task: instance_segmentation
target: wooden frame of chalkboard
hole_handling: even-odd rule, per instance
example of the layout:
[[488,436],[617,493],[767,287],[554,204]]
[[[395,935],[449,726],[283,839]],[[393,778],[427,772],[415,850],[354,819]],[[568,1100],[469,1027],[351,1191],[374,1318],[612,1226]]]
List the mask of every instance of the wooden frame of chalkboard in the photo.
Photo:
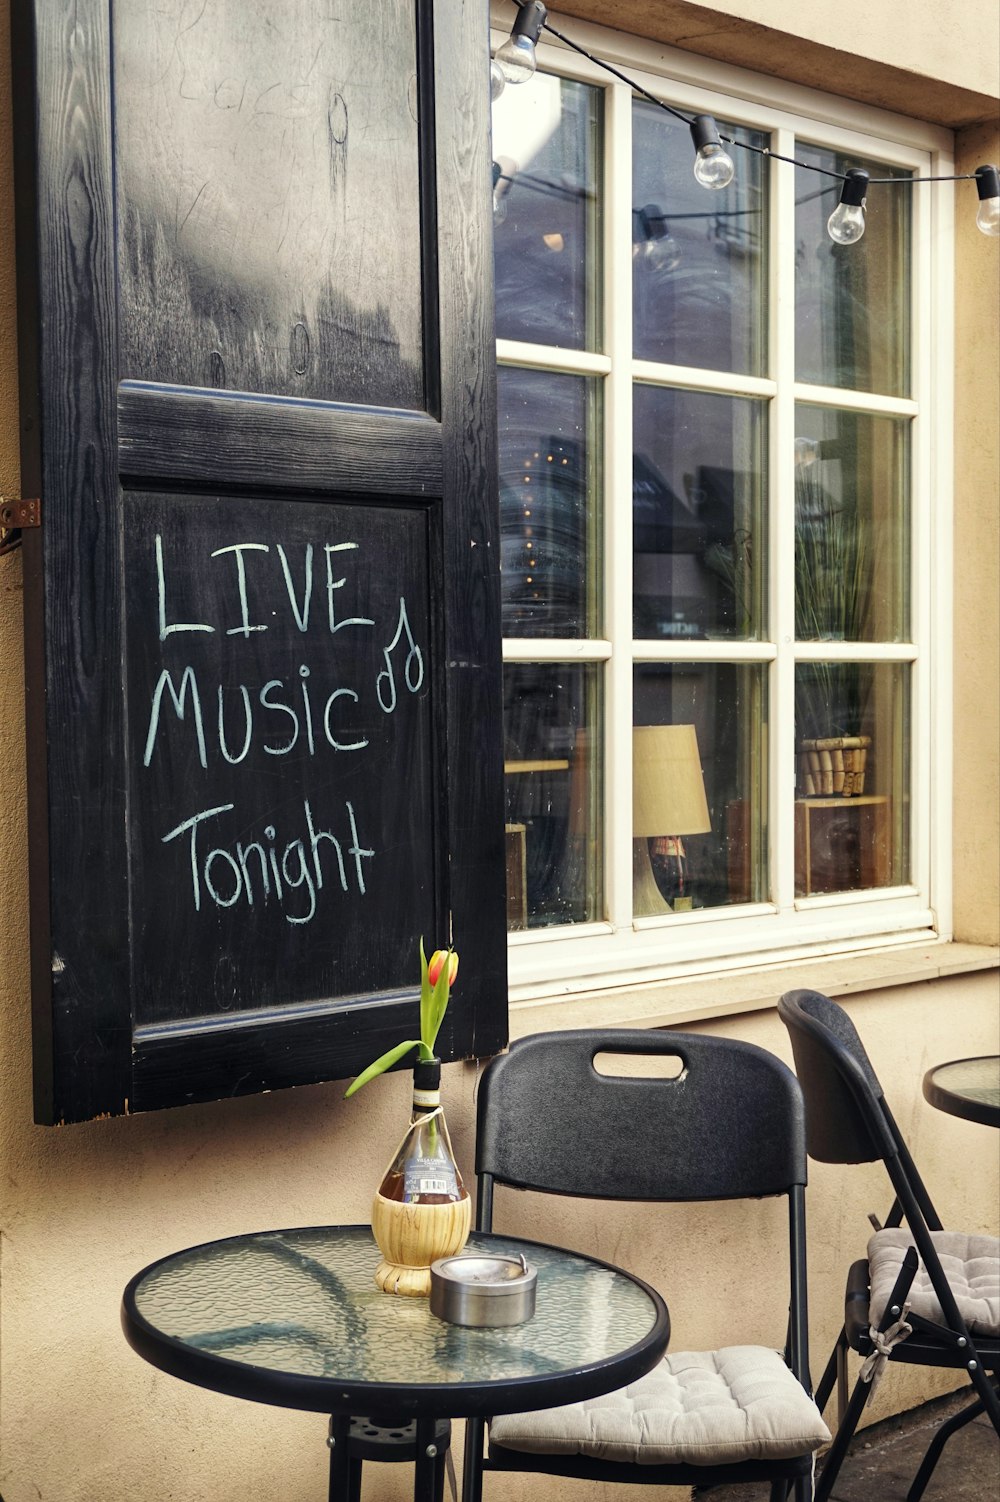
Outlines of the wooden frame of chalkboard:
[[444,1059],[492,1054],[507,1042],[498,530],[486,6],[454,0],[399,0],[288,25],[277,41],[268,0],[250,0],[238,19],[209,12],[169,34],[153,0],[80,0],[68,10],[44,0],[13,0],[23,494],[42,498],[44,526],[23,536],[35,1119],[63,1123],[350,1076],[388,1045],[417,1032],[418,941],[459,947],[462,977],[438,1045]]

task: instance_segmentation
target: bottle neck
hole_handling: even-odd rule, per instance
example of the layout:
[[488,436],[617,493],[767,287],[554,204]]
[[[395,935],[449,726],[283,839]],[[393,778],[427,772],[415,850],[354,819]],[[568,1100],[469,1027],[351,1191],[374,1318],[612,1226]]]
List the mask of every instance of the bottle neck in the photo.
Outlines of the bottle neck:
[[413,1115],[414,1119],[440,1107],[441,1101],[440,1093],[441,1073],[441,1061],[435,1058],[421,1061],[414,1066],[413,1077]]

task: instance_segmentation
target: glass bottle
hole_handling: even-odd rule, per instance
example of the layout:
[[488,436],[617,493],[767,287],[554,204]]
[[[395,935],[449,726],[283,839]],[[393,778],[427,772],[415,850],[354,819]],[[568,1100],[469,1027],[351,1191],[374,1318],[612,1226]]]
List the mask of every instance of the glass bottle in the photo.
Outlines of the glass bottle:
[[454,1157],[447,1126],[440,1102],[440,1059],[418,1062],[414,1067],[413,1103],[410,1129],[383,1178],[378,1192],[386,1199],[409,1204],[440,1205],[458,1202],[468,1197]]

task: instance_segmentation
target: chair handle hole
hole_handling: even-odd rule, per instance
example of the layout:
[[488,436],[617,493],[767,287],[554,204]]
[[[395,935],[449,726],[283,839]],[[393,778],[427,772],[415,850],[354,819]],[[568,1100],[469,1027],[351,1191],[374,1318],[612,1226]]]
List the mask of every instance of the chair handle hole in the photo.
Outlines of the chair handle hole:
[[617,1078],[679,1079],[686,1069],[683,1060],[676,1054],[637,1054],[601,1051],[595,1056],[593,1062],[595,1071],[604,1077]]

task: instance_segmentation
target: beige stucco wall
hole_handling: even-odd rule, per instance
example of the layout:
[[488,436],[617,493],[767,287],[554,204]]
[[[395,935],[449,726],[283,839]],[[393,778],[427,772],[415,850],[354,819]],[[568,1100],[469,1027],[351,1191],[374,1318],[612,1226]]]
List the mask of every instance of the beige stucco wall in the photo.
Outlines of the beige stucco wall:
[[[136,1268],[173,1249],[203,1239],[271,1225],[360,1220],[407,1108],[407,1080],[388,1078],[349,1104],[332,1085],[59,1130],[31,1123],[20,568],[18,557],[0,560],[0,891],[4,910],[0,933],[0,1489],[6,1502],[238,1502],[248,1495],[309,1502],[326,1495],[322,1419],[244,1403],[190,1388],[153,1370],[127,1348],[117,1324],[121,1289]],[[959,540],[977,584],[959,588],[957,734],[961,796],[957,801],[959,931],[982,940],[996,937],[997,707],[984,691],[996,682],[996,353],[982,336],[983,320],[959,342]],[[618,1220],[563,1201],[541,1205],[500,1195],[497,1223],[620,1260],[663,1288],[675,1318],[674,1346],[731,1336],[722,1305],[738,1295],[763,1338],[781,1342],[785,1313],[767,1294],[765,1270],[785,1231],[772,1205],[753,1206],[737,1220],[727,1209],[629,1210]],[[986,1128],[947,1119],[922,1103],[918,1084],[928,1062],[998,1048],[996,974],[986,973],[856,996],[849,1003],[919,1162],[949,1222],[997,1232],[997,1139]],[[868,1209],[883,1210],[889,1196],[876,1168],[815,1168],[809,1197],[814,1367],[819,1368],[837,1329],[844,1268],[864,1244]],[[0,33],[0,492],[17,493],[9,84],[6,36]],[[996,247],[959,227],[960,330],[996,291]],[[475,1069],[457,1065],[446,1071],[447,1103],[460,1161],[471,1168]],[[882,1386],[877,1414],[917,1402],[951,1380],[899,1370]],[[759,1013],[713,1025],[789,1056],[785,1037],[772,1013]],[[383,1468],[371,1475],[365,1502],[405,1498],[407,1476]],[[708,1244],[732,1255],[732,1276],[711,1286],[702,1267]],[[513,1480],[502,1484],[507,1502],[540,1497],[539,1487]],[[546,1502],[583,1497],[581,1488],[554,1483],[543,1490]],[[974,166],[982,147],[969,139],[968,159]]]
[[699,5],[683,0],[564,0],[559,12],[632,32],[690,51],[954,128],[981,120],[995,120],[1000,70],[1000,9],[993,3],[921,0],[902,11],[898,5],[857,0],[789,6],[782,0],[719,0]]
[[[970,942],[996,943],[1000,918],[1000,613],[1000,443],[997,418],[1000,413],[1000,353],[996,334],[1000,324],[1000,274],[997,241],[978,232],[971,207],[956,218],[955,389],[955,483],[954,586],[956,599],[954,705],[955,740],[954,857],[955,933]],[[958,132],[956,143],[956,173],[974,172],[984,162],[1000,163],[1000,129],[995,121]]]

